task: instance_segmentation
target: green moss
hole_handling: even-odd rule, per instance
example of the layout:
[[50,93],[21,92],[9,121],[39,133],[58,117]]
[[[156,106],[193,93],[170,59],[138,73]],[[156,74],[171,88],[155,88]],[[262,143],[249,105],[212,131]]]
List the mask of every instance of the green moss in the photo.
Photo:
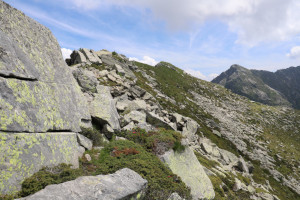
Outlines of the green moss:
[[246,185],[249,185],[251,183],[251,179],[242,175],[241,173],[237,172],[237,178]]
[[93,141],[93,145],[96,146],[103,146],[105,144],[103,138],[103,137],[100,131],[95,128],[87,128],[81,127],[81,131],[80,134],[81,134]]
[[261,188],[255,188],[256,193],[269,193],[267,191]]
[[250,200],[251,198],[250,199],[251,194],[248,192],[240,190],[241,191],[234,192],[232,189],[234,184],[234,180],[233,175],[226,174],[226,177],[218,176],[209,176],[210,179],[213,185],[215,193],[215,200],[229,200],[227,199],[234,200]]
[[172,130],[167,130],[163,128],[159,128],[158,131],[153,131],[147,132],[143,129],[137,128],[130,131],[124,131],[116,134],[119,136],[124,137],[141,145],[148,151],[160,155],[172,148],[176,151],[182,151],[186,148],[181,144],[180,140],[181,142],[182,137],[180,133]]
[[202,165],[209,169],[216,168],[214,167],[221,165],[217,162],[212,160],[207,159],[206,157],[195,151],[194,152],[195,154],[201,165]]

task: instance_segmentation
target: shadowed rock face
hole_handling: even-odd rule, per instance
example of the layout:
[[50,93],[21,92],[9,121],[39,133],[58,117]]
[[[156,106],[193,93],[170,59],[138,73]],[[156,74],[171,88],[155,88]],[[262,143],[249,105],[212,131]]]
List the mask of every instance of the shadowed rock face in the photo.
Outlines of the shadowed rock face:
[[14,192],[20,189],[22,181],[45,166],[57,165],[61,163],[71,164],[78,167],[78,157],[80,150],[77,140],[77,134],[72,132],[80,132],[80,125],[81,121],[90,121],[90,116],[87,107],[86,101],[82,94],[78,85],[65,63],[62,57],[60,47],[49,29],[48,29],[26,16],[21,12],[13,8],[4,2],[0,0],[0,120],[0,194],[4,194]]
[[243,67],[237,65],[233,65],[230,69],[224,72],[213,80],[211,82],[220,84],[229,89],[235,93],[245,96],[252,100],[256,101],[270,105],[284,105],[291,106],[297,109],[300,109],[300,87],[299,89],[300,81],[300,66],[296,67],[292,67],[274,72],[265,71],[261,70],[249,70]]

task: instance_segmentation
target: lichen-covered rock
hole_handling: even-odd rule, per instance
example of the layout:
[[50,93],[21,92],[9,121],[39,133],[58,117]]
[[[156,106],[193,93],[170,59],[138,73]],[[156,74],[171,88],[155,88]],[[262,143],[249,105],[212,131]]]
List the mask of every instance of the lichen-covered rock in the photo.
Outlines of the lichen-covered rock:
[[120,73],[123,77],[125,75],[125,71],[124,70],[120,65],[116,64],[115,63],[114,67],[118,73]]
[[126,124],[130,123],[132,121],[135,123],[145,123],[146,121],[146,114],[142,112],[138,111],[131,111],[131,112],[125,115],[124,114],[124,119]]
[[83,53],[85,55],[86,59],[92,63],[97,64],[101,64],[102,62],[100,58],[98,56],[94,50],[90,50],[85,48],[78,50]]
[[79,131],[81,119],[90,120],[86,102],[81,93],[80,89],[64,61],[58,43],[49,30],[2,1],[0,1],[0,16],[1,20],[0,27],[0,49],[1,53],[0,64],[0,130],[12,132],[45,132],[53,130],[62,130]]
[[174,174],[177,174],[187,186],[191,188],[191,192],[193,199],[197,200],[200,199],[214,199],[215,195],[212,183],[206,174],[203,168],[199,162],[193,151],[187,146],[184,151],[180,153],[171,150],[165,153],[160,159],[167,164]]
[[88,150],[91,150],[93,146],[93,142],[91,140],[84,136],[78,133],[77,132],[77,136],[79,144]]
[[77,81],[79,85],[82,89],[83,92],[90,92],[94,93],[97,92],[97,89],[96,89],[98,82],[96,77],[93,72],[83,69],[80,68],[73,71],[73,75]]
[[178,193],[172,193],[168,199],[169,200],[186,200],[184,198],[180,197]]
[[196,134],[197,131],[200,126],[199,125],[197,122],[190,118],[186,118],[186,122],[184,127],[183,128],[182,135],[188,139],[190,141],[188,142],[193,142],[197,140],[198,138],[198,136]]
[[1,169],[0,178],[0,194],[5,194],[15,192],[19,190],[24,179],[30,176],[41,169],[42,167],[49,166],[55,166],[64,163],[71,164],[75,167],[78,167],[78,157],[81,156],[79,146],[77,142],[77,134],[70,132],[35,133],[10,133],[0,132],[0,171]]
[[48,200],[58,199],[87,200],[101,200],[99,199],[108,200],[131,199],[133,200],[142,199],[145,193],[145,190],[147,186],[147,180],[143,179],[140,175],[128,168],[124,168],[112,174],[107,175],[89,176],[80,177],[75,180],[55,185],[49,185],[44,189],[30,196],[23,198],[18,200],[41,200],[39,199]]
[[150,124],[156,127],[164,127],[162,128],[177,130],[176,125],[174,124],[169,123],[165,122],[163,118],[160,117],[156,114],[152,112],[146,112],[146,121]]
[[115,130],[120,130],[119,118],[120,118],[115,105],[115,102],[110,93],[110,91],[109,87],[105,86],[98,85],[97,88],[97,92],[92,102],[90,103],[89,108],[92,117],[102,125],[108,124]]

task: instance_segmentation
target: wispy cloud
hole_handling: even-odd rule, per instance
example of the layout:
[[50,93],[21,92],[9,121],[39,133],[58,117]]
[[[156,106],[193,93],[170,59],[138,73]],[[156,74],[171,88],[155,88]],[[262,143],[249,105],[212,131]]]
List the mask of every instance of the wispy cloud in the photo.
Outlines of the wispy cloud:
[[155,60],[155,59],[148,56],[143,56],[143,59],[140,60],[140,59],[134,57],[130,57],[129,60],[137,61],[143,63],[153,66],[154,66],[159,62]]
[[180,0],[151,0],[103,0],[96,1],[90,0],[74,0],[65,0],[63,1],[75,4],[78,9],[88,9],[92,10],[101,9],[102,6],[106,7],[110,5],[114,6],[133,7],[137,9],[150,9],[155,17],[164,20],[170,28],[177,30],[186,31],[186,30],[194,32],[193,28],[199,28],[204,22],[212,20],[218,20],[228,25],[233,32],[237,33],[238,37],[237,43],[251,45],[255,45],[261,42],[270,41],[286,40],[300,33],[300,23],[299,19],[300,15],[299,11],[300,3],[298,0],[253,0],[249,1],[231,0],[224,1],[216,0],[188,0],[184,1]]
[[295,47],[291,48],[290,52],[287,54],[288,57],[293,59],[300,58],[300,46],[293,46]]
[[61,49],[62,53],[64,59],[70,58],[70,56],[73,51],[70,49],[63,48]]
[[213,73],[206,76],[199,71],[200,70],[189,69],[185,69],[184,71],[191,75],[195,77],[203,80],[210,81],[219,75],[220,74]]

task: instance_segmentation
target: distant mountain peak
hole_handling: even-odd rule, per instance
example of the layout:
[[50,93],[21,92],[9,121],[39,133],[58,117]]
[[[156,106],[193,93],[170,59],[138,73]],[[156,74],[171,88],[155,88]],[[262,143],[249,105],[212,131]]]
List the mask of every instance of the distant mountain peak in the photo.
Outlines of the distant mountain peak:
[[289,106],[291,105],[295,108],[300,109],[300,91],[299,87],[300,81],[300,67],[290,67],[286,69],[282,69],[275,72],[271,72],[263,70],[250,70],[239,65],[234,64],[226,71],[220,74],[219,76],[212,80],[213,83],[217,83],[222,85],[233,92],[247,97],[252,100],[256,101],[270,105],[282,105]]

